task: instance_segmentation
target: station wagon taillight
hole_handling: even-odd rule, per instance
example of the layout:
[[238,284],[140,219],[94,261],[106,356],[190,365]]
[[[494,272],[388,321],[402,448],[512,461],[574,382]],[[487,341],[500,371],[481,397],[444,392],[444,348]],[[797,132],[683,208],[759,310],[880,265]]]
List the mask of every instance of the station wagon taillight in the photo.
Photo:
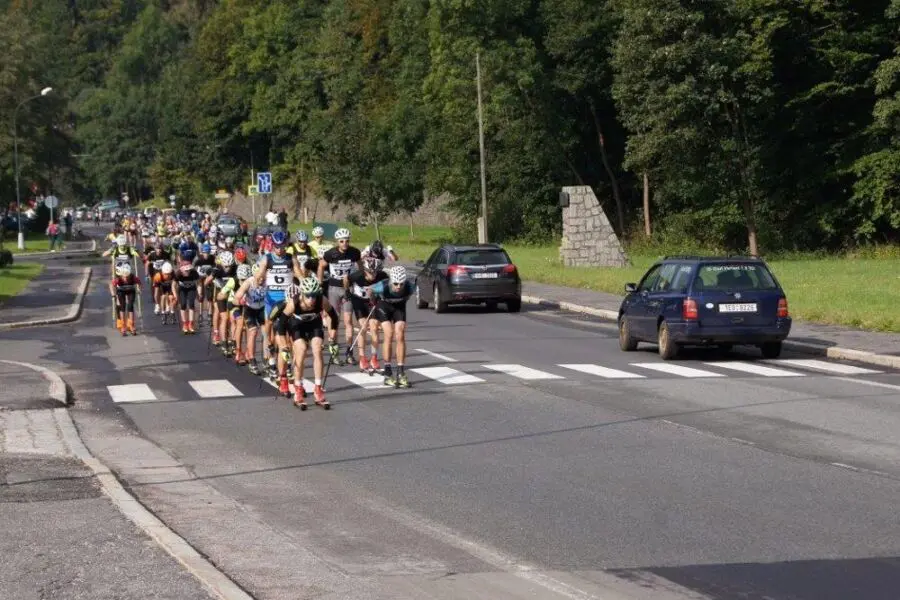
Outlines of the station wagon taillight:
[[449,265],[447,272],[447,276],[450,277],[461,275],[465,275],[467,271],[465,266],[459,265]]
[[688,298],[683,301],[683,306],[682,315],[685,320],[695,320],[699,318],[698,311],[698,307],[696,301],[692,299]]
[[502,271],[508,274],[512,274],[516,273],[516,266],[512,264],[508,264],[503,267]]
[[788,303],[786,298],[780,298],[778,302],[777,315],[778,318],[785,318],[789,317]]

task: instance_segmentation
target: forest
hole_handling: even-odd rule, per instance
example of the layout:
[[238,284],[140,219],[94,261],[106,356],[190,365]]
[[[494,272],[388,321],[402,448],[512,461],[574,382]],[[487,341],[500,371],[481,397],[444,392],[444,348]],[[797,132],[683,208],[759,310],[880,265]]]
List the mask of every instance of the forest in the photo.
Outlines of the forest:
[[538,244],[560,235],[560,186],[592,185],[617,232],[629,239],[650,235],[663,243],[685,240],[736,251],[836,250],[900,240],[900,0],[171,0],[0,0],[0,202],[15,203],[14,146],[17,142],[23,197],[46,189],[65,199],[88,203],[126,192],[137,200],[176,194],[182,203],[207,202],[216,188],[243,189],[250,168],[271,170],[279,187],[295,193],[299,203],[312,194],[353,206],[362,214],[384,215],[415,209],[425,198],[446,194],[461,221],[460,236],[472,235],[481,195],[476,82],[476,54],[482,75],[489,229],[494,240]]

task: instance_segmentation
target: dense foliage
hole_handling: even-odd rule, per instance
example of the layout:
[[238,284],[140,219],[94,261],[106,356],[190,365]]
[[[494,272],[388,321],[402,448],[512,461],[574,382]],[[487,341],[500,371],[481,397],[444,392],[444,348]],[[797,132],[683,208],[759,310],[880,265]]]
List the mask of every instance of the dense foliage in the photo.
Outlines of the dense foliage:
[[439,0],[0,0],[0,117],[6,125],[0,132],[0,199],[13,200],[12,121],[15,106],[49,84],[55,92],[22,105],[17,115],[23,193],[33,185],[89,201],[127,191],[134,199],[175,193],[185,201],[204,201],[216,187],[243,188],[250,166],[272,169],[280,187],[300,193],[312,190],[368,213],[412,210],[428,195],[447,193],[465,223],[472,223],[480,202],[475,56],[480,53],[483,79],[490,229],[493,239],[545,240],[559,231],[559,186],[592,184],[617,229],[631,235],[642,230],[644,175],[650,183],[653,235],[671,243],[689,241],[732,249],[800,249],[897,240],[900,219],[900,0]]

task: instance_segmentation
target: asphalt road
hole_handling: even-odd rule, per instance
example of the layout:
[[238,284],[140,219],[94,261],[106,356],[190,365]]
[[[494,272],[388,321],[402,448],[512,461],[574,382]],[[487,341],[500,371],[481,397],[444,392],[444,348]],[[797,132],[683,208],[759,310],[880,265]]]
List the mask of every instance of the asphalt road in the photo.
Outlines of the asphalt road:
[[[108,298],[94,280],[82,324],[68,330],[51,328],[2,334],[24,351],[65,363],[83,412],[82,434],[102,429],[90,419],[116,419],[148,438],[271,533],[315,550],[315,559],[341,575],[388,580],[392,577],[469,577],[504,571],[503,563],[528,564],[570,586],[560,597],[578,597],[579,585],[613,574],[632,581],[660,577],[712,598],[816,600],[895,598],[900,582],[900,523],[894,506],[900,490],[900,373],[859,365],[788,354],[776,361],[761,361],[757,353],[695,351],[676,362],[662,363],[651,346],[633,353],[619,352],[614,327],[591,319],[539,308],[514,315],[466,307],[441,316],[409,306],[410,390],[390,390],[344,366],[332,372],[327,387],[333,410],[300,412],[255,377],[208,350],[207,328],[196,336],[182,336],[174,325],[163,326],[144,303],[146,334],[124,340],[109,327]],[[178,496],[136,486],[138,496],[259,598],[279,598],[275,566],[235,559],[234,532],[203,529],[178,507]]]

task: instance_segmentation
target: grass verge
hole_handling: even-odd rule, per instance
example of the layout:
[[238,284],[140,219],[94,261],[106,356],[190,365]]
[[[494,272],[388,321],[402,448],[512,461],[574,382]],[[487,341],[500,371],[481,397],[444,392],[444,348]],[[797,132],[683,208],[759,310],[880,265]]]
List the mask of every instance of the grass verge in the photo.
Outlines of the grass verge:
[[[835,256],[795,254],[766,260],[787,293],[792,315],[796,318],[810,322],[841,325],[876,331],[900,332],[900,311],[895,304],[900,295],[900,253],[896,248],[887,247],[871,252],[859,252],[845,256]],[[625,282],[638,282],[651,264],[666,252],[643,247],[635,248],[639,253],[631,255],[632,266],[624,268],[563,267],[559,260],[558,245],[534,246],[504,245],[524,279],[541,283],[606,292],[622,296]],[[381,239],[394,247],[404,261],[426,260],[439,244],[452,240],[449,227],[414,227],[411,234],[409,226],[381,226]],[[374,228],[347,226],[351,231],[355,245],[361,248],[375,239]]]
[[0,269],[0,304],[20,293],[27,285],[30,281],[39,275],[44,270],[44,265],[37,263],[19,263]]
[[[7,238],[4,241],[4,248],[16,254],[26,254],[34,252],[45,252],[49,251],[50,241],[47,235],[31,232],[26,234],[25,239],[25,251],[18,250],[17,245],[17,237],[15,233],[11,235],[7,234]],[[65,248],[65,242],[62,227],[61,229],[60,239],[62,242],[62,248],[57,244],[57,250]]]

